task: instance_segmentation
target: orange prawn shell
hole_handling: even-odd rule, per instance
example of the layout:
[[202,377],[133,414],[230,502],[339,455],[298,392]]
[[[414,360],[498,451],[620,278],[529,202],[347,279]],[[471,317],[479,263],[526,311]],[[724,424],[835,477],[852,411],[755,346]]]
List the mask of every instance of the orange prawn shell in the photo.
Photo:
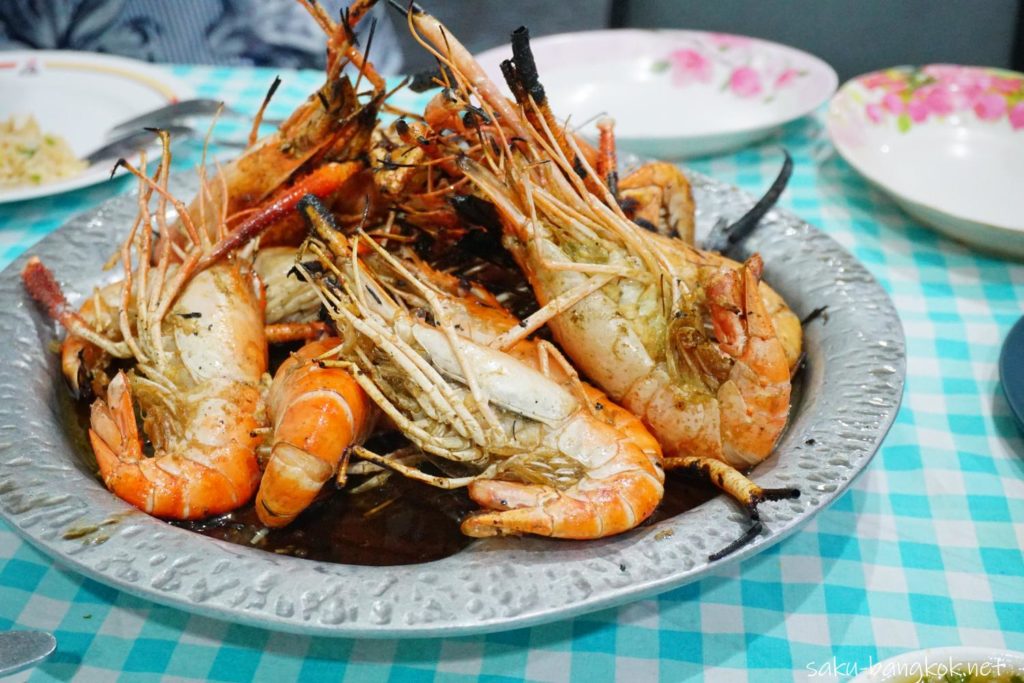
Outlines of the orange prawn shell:
[[346,450],[352,445],[363,440],[372,427],[374,412],[371,402],[357,382],[344,369],[320,365],[317,359],[341,343],[336,337],[310,342],[282,363],[276,374],[267,398],[267,408],[273,427],[272,452],[257,495],[257,513],[265,525],[275,527],[284,526],[310,504],[326,481],[335,475]]
[[[238,423],[233,437],[229,437],[212,449],[204,462],[172,454],[159,458],[146,458],[142,454],[130,389],[125,374],[121,371],[109,385],[107,400],[98,400],[92,405],[89,435],[100,472],[106,486],[127,502],[157,517],[171,519],[201,519],[233,510],[251,499],[259,480],[260,473],[256,459],[247,454],[255,453],[259,438],[254,430],[261,425],[255,419],[260,403],[259,392],[253,387],[236,387],[234,402]],[[136,466],[125,466],[126,454]]]

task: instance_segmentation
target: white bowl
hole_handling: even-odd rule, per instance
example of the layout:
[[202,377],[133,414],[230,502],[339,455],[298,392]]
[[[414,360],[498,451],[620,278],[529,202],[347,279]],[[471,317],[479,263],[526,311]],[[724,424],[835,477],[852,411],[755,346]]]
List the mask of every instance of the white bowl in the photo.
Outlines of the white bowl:
[[970,647],[947,647],[918,650],[906,653],[881,661],[860,672],[850,683],[905,683],[931,680],[926,675],[942,681],[945,674],[973,673],[978,683],[989,679],[976,677],[982,675],[993,677],[1006,674],[1024,672],[1024,653],[990,648]]
[[[596,135],[595,119],[603,113],[615,119],[616,140],[621,148],[649,157],[674,159],[718,153],[741,147],[764,137],[782,125],[815,110],[835,92],[838,80],[833,68],[818,58],[793,48],[753,38],[696,31],[620,29],[560,34],[538,38],[531,42],[540,77],[557,118],[569,118],[585,134]],[[511,57],[510,47],[504,46],[481,53],[476,57],[491,78],[503,85],[499,63]]]
[[1024,258],[1024,107],[1024,74],[993,69],[931,64],[920,69],[902,67],[860,76],[843,85],[830,104],[826,124],[835,148],[859,173],[883,190],[915,218],[949,236],[979,248],[1003,255]]

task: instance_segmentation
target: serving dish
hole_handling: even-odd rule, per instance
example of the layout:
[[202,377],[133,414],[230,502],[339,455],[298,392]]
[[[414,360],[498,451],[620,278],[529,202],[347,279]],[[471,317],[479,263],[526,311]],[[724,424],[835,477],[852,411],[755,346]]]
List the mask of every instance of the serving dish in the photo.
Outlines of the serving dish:
[[[924,680],[961,680],[960,675],[973,675],[968,680],[983,683],[987,681],[1001,681],[1009,679],[1009,675],[1024,672],[1024,653],[990,648],[963,646],[924,649],[908,652],[879,662],[858,674],[850,683],[907,683]],[[924,676],[934,677],[929,679]]]
[[1024,196],[1020,191],[1020,181],[1024,176],[1024,74],[996,69],[947,65],[930,65],[919,68],[901,67],[860,76],[845,84],[828,105],[827,128],[836,150],[859,173],[882,190],[914,218],[948,236],[985,251],[1024,259]]
[[[615,29],[550,35],[530,40],[538,70],[554,111],[574,112],[573,123],[586,135],[596,136],[596,117],[613,111],[618,147],[644,156],[678,159],[721,153],[750,144],[765,137],[784,124],[804,116],[826,102],[839,84],[835,71],[819,58],[788,46],[744,36],[684,30]],[[499,64],[511,56],[507,45],[477,54],[477,60],[495,83],[504,83]]]
[[[66,140],[77,157],[83,157],[103,144],[108,130],[122,121],[158,107],[192,96],[193,90],[183,82],[146,63],[126,58],[85,52],[36,50],[0,52],[0,92],[18,93],[17,97],[0,97],[0,121],[15,115],[33,115],[44,133],[59,135]],[[55,182],[32,186],[0,187],[0,204],[57,194],[103,182],[111,177],[111,167],[105,164],[98,164],[88,168],[79,175]]]
[[[722,495],[687,512],[616,537],[590,542],[562,542],[533,538],[488,539],[475,542],[457,554],[435,562],[391,567],[370,567],[323,563],[277,555],[208,538],[151,518],[111,495],[78,455],[89,450],[66,425],[68,408],[56,356],[47,350],[55,329],[23,293],[19,275],[27,254],[0,274],[0,333],[8,341],[0,351],[0,512],[17,532],[60,563],[118,589],[197,613],[278,630],[350,637],[443,636],[523,627],[627,602],[681,585],[763,550],[789,534],[834,500],[868,464],[893,420],[901,398],[905,367],[902,326],[889,298],[868,272],[832,239],[785,211],[771,211],[746,246],[763,254],[767,267],[765,276],[802,317],[827,304],[828,314],[807,326],[803,394],[794,407],[792,421],[775,454],[753,471],[752,478],[763,486],[799,486],[801,498],[762,505],[765,532],[735,554],[712,563],[707,557],[743,533],[748,520]],[[128,193],[76,218],[31,249],[63,279],[66,290],[79,296],[105,277],[100,267],[137,211],[136,200]],[[700,233],[704,234],[719,215],[735,221],[754,201],[734,187],[692,173]],[[172,177],[172,193],[190,197],[198,186],[195,174]]]

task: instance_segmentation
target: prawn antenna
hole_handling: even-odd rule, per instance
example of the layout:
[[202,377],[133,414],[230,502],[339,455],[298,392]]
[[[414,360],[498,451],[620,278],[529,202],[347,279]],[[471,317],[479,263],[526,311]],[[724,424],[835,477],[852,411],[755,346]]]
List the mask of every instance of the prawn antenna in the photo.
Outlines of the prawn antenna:
[[778,175],[764,196],[744,215],[731,225],[712,231],[701,247],[708,251],[717,251],[726,255],[753,233],[766,213],[774,206],[787,185],[793,169],[793,161],[787,150],[782,149],[785,159]]
[[[264,114],[272,99],[281,84],[282,80],[279,75],[275,75],[274,79],[263,99],[262,103],[253,119],[252,125],[248,139],[248,146],[250,147],[254,145],[258,137],[258,132],[263,120]],[[318,90],[318,94],[322,94]]]
[[359,47],[359,41],[350,21],[350,7],[343,7],[340,13],[341,25],[346,36],[346,40],[355,47]]
[[128,162],[124,157],[120,157],[122,158],[117,159],[112,168],[110,174],[111,179],[119,168],[127,168]]
[[[368,62],[370,55],[370,51],[373,44],[373,40],[377,24],[377,20],[375,16],[371,21],[368,33],[366,48],[363,52],[364,63]],[[353,88],[354,91],[358,93],[358,89],[362,79],[364,70],[360,68],[358,77]]]

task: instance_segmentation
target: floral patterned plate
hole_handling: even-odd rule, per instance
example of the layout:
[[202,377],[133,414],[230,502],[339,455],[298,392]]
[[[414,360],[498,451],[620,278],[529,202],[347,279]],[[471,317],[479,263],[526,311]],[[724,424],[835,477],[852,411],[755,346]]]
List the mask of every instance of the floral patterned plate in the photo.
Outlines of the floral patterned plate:
[[1024,111],[1024,74],[997,69],[948,65],[930,65],[918,68],[900,67],[860,76],[845,84],[829,105],[827,127],[835,148],[859,173],[886,192],[913,217],[947,235],[981,249],[1003,255],[1024,259]]
[[[748,37],[696,31],[619,29],[550,35],[531,41],[540,76],[557,116],[569,116],[585,134],[595,134],[595,119],[605,112],[615,112],[616,136],[620,147],[648,157],[677,159],[719,153],[742,147],[764,137],[782,125],[814,110],[834,93],[838,82],[834,69],[818,58],[790,47]],[[512,56],[505,45],[482,53],[476,57],[490,77],[502,84],[499,62]]]

